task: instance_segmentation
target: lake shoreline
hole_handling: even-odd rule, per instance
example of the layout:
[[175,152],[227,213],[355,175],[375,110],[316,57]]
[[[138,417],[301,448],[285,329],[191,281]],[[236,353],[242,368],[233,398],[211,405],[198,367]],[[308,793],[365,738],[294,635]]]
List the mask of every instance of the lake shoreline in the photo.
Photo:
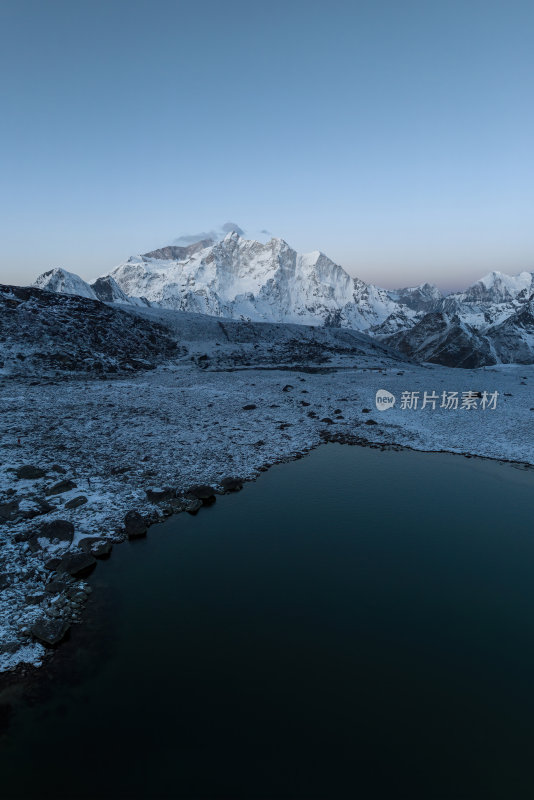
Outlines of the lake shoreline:
[[[534,464],[509,459],[495,458],[471,453],[446,450],[425,450],[397,443],[373,441],[349,434],[339,434],[326,430],[321,434],[321,441],[314,445],[309,450],[276,460],[251,477],[242,480],[242,489],[224,492],[219,490],[215,492],[215,496],[223,494],[236,494],[244,489],[247,483],[255,483],[262,475],[273,467],[284,464],[288,464],[304,458],[317,449],[327,444],[337,444],[344,446],[368,448],[382,451],[409,452],[440,455],[451,455],[484,462],[501,464],[526,471],[534,471]],[[41,665],[23,664],[12,670],[0,673],[0,703],[2,693],[11,686],[38,676],[44,663],[51,660],[64,640],[57,645],[47,650]],[[146,537],[150,530],[174,517],[184,513],[189,513],[184,509],[175,509],[172,513],[147,523]],[[126,535],[120,539],[115,540],[115,544],[121,544],[131,541]],[[84,622],[82,609],[82,614],[79,624]],[[107,558],[101,564],[104,569]],[[195,517],[201,508],[194,512]]]
[[[390,713],[395,726],[404,700],[386,686],[407,686],[422,700],[449,681],[453,698],[464,699],[464,677],[493,695],[499,670],[488,657],[486,634],[492,637],[491,653],[507,635],[516,649],[524,647],[523,624],[509,626],[509,613],[493,614],[509,597],[513,608],[524,603],[533,547],[523,521],[528,518],[533,476],[512,464],[497,464],[489,459],[457,459],[455,453],[430,453],[388,445],[354,443],[316,448],[304,458],[273,464],[260,481],[251,480],[237,498],[222,496],[196,516],[182,513],[166,520],[166,524],[114,553],[109,565],[88,580],[94,588],[82,623],[42,668],[11,676],[0,692],[0,713],[7,735],[1,748],[7,764],[13,751],[21,759],[44,724],[56,743],[45,746],[40,759],[61,751],[69,763],[54,789],[70,785],[67,775],[78,772],[78,749],[58,746],[57,737],[67,737],[75,720],[83,720],[76,745],[85,754],[87,741],[95,742],[95,724],[103,762],[111,761],[110,737],[99,727],[103,718],[121,729],[131,693],[117,690],[121,676],[134,684],[138,711],[132,710],[137,725],[172,724],[180,707],[182,725],[177,727],[177,747],[188,751],[197,739],[189,714],[200,715],[202,730],[212,712],[214,724],[226,726],[227,715],[213,703],[210,691],[232,709],[244,690],[242,714],[249,715],[248,690],[260,705],[250,732],[262,736],[265,710],[288,678],[288,699],[312,673],[310,713],[323,731],[314,700],[331,721],[338,718],[331,704],[332,676],[345,676],[338,703],[351,709],[353,734],[367,733],[383,683],[388,698],[381,713]],[[476,693],[468,692],[475,707],[453,701],[450,711],[477,720]],[[440,716],[424,702],[414,707],[418,714],[441,730]],[[501,493],[506,505],[499,525],[487,500]],[[381,654],[374,688],[355,679],[354,668],[373,680],[376,653]],[[512,509],[520,515],[507,531],[502,524]],[[303,720],[289,701],[287,723]],[[518,653],[508,656],[505,647],[502,658],[514,670]],[[13,768],[5,786],[10,788],[21,771]],[[198,685],[190,702],[186,699],[191,679]],[[368,746],[381,759],[379,739]],[[218,749],[218,737],[209,733],[206,740]],[[187,768],[176,787],[188,786]],[[302,797],[311,766],[302,773]],[[200,708],[196,691],[209,694]],[[353,715],[363,702],[366,713]],[[523,684],[516,701],[523,704]],[[144,744],[144,757],[154,748]],[[493,622],[487,628],[478,616]],[[385,743],[395,741],[384,731]]]
[[[40,606],[27,607],[24,596],[42,594],[45,583],[55,576],[45,565],[51,558],[78,551],[78,541],[94,537],[114,545],[125,539],[124,520],[127,511],[137,511],[152,525],[181,510],[188,487],[205,483],[220,492],[222,479],[227,476],[250,482],[275,465],[297,460],[327,441],[385,449],[390,448],[458,455],[513,464],[524,470],[534,466],[534,445],[531,441],[532,402],[524,378],[534,370],[522,367],[488,371],[466,371],[409,367],[403,370],[369,367],[364,369],[324,374],[252,370],[228,374],[199,372],[195,367],[112,382],[86,381],[34,386],[14,381],[6,383],[2,404],[7,429],[20,438],[6,444],[4,469],[0,474],[0,489],[6,499],[14,496],[27,506],[48,498],[49,483],[67,479],[67,490],[52,498],[52,512],[4,526],[3,568],[9,576],[0,611],[5,623],[0,629],[0,675],[16,668],[18,656],[24,670],[50,654],[18,631],[31,627],[42,612]],[[373,411],[375,391],[380,387],[429,386],[431,381],[460,387],[489,385],[488,380],[499,385],[503,405],[496,412],[431,412]],[[43,520],[66,520],[75,528],[71,545],[66,549],[38,537]],[[47,473],[41,480],[14,480],[14,470],[32,462]],[[148,491],[157,493],[169,486],[174,502],[149,500]],[[38,417],[29,414],[35,402],[41,403]],[[27,546],[31,538],[40,544],[34,552]],[[82,494],[84,504],[67,510]],[[80,436],[80,419],[84,422],[85,434]]]

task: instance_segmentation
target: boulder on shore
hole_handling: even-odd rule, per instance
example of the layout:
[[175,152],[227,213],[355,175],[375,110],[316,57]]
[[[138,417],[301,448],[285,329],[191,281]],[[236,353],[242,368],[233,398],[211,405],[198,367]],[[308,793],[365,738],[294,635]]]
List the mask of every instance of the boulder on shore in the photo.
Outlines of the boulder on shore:
[[37,538],[46,538],[50,540],[57,540],[71,544],[73,539],[74,531],[74,525],[68,520],[57,519],[42,524],[37,533]]
[[67,479],[59,482],[48,488],[45,495],[49,496],[64,493],[76,488],[76,484],[72,481]]
[[74,509],[80,507],[88,502],[88,498],[86,496],[80,495],[66,502],[64,507],[67,509]]
[[36,479],[46,476],[46,471],[41,468],[37,467],[33,465],[23,465],[16,469],[16,477],[19,479]]
[[64,620],[59,618],[57,619],[42,617],[35,622],[31,628],[32,635],[41,642],[48,646],[55,646],[62,640],[69,629],[69,624]]
[[185,511],[193,515],[195,515],[199,511],[203,504],[201,500],[193,497],[186,501]]
[[156,488],[154,489],[147,489],[146,491],[147,499],[152,502],[162,502],[167,501],[175,497],[176,493],[174,489],[170,488]]
[[89,574],[95,567],[97,562],[92,555],[82,552],[63,557],[55,570],[59,573],[65,572],[74,577],[83,577]]
[[240,491],[243,487],[243,480],[239,478],[233,477],[225,477],[219,482],[224,492],[233,492]]
[[186,494],[195,498],[202,501],[203,505],[209,505],[216,501],[215,493],[215,489],[211,486],[202,484],[193,486],[188,489]]
[[130,510],[125,516],[124,521],[125,531],[129,539],[145,536],[147,532],[147,523],[143,516],[138,511]]
[[98,537],[85,537],[78,542],[79,546],[84,553],[88,553],[96,558],[105,558],[110,555],[112,548],[112,543],[108,540]]

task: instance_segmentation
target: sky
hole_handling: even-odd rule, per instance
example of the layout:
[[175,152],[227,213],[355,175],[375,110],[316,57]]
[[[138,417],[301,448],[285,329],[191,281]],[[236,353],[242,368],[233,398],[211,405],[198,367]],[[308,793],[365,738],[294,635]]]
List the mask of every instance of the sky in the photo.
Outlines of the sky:
[[431,281],[446,290],[464,287],[494,268],[511,274],[534,269],[534,9],[533,0],[268,0],[150,0],[0,0],[0,282],[28,284],[41,272],[58,265],[92,280],[133,254],[137,255],[234,220],[249,236],[266,229],[302,252],[319,249],[360,278],[389,288]]

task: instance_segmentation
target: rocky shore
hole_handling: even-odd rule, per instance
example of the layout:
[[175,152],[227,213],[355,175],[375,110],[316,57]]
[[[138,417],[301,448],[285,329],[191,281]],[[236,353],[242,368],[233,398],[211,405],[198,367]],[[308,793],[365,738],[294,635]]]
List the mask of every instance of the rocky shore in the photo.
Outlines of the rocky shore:
[[[326,369],[273,364],[227,369],[218,364],[205,368],[195,359],[131,376],[100,379],[80,375],[40,381],[11,377],[2,381],[0,405],[3,423],[2,462],[0,478],[0,672],[40,664],[66,634],[70,625],[79,623],[90,588],[85,579],[121,540],[147,534],[148,527],[177,512],[196,513],[219,492],[236,490],[275,463],[300,457],[323,441],[343,441],[464,453],[534,464],[532,381],[534,368],[522,366],[469,371],[406,365],[382,358],[332,363]],[[399,403],[387,412],[378,412],[374,403],[376,391],[382,387],[400,396],[402,391],[483,390],[500,392],[495,410],[402,409]]]

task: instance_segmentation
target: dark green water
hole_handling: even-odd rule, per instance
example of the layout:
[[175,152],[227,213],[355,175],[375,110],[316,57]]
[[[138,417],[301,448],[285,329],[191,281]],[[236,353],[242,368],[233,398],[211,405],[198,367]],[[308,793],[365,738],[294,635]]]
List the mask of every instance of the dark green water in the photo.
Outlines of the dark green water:
[[6,732],[0,756],[0,798],[408,798],[534,798],[534,473],[463,457],[374,450],[328,445],[300,461],[272,469],[238,495],[222,497],[194,518],[184,514],[150,530],[148,539],[116,547],[109,562],[98,566],[86,620],[36,680],[3,694]]

